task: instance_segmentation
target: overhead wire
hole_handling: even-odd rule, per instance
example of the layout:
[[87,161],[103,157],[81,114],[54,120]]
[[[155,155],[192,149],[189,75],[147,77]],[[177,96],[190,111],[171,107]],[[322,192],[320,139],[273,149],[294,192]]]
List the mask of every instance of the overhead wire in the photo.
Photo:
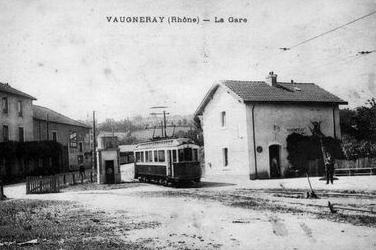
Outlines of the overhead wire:
[[[311,38],[305,40],[294,45],[290,47],[280,47],[279,49],[279,53],[274,54],[273,57],[278,57],[287,53],[291,51],[291,49],[295,48],[301,45],[328,34],[340,29],[351,24],[375,14],[376,14],[376,10],[374,10],[374,11],[341,25],[334,28],[328,31],[322,33]],[[333,61],[332,59],[329,63],[319,64],[321,63],[317,64],[313,67],[318,69],[324,67],[328,68],[329,66],[341,64],[351,62],[359,59],[363,56],[376,52],[376,50],[370,50],[366,51],[359,51],[356,55],[352,55],[344,58],[344,60],[341,58],[336,59]],[[266,61],[266,59],[272,57],[269,55],[267,55],[262,58],[258,62],[254,63],[254,67],[257,68],[263,65],[264,63],[262,62]],[[284,69],[288,68],[291,66],[287,65],[286,66],[281,69]],[[336,60],[340,60],[339,62]]]
[[309,42],[323,36],[338,30],[344,27],[354,23],[372,15],[376,14],[376,10],[373,11],[365,15],[355,19],[342,25],[336,27],[328,31],[324,32],[320,34],[305,40],[294,45],[289,47],[281,48],[280,49],[284,51],[290,50],[297,47],[301,45]]

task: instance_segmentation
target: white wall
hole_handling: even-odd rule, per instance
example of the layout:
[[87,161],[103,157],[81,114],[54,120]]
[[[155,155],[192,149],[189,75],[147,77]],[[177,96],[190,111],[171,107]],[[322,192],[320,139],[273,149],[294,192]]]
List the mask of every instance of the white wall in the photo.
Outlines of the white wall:
[[[224,86],[220,86],[217,90],[213,97],[204,110],[202,119],[204,139],[205,163],[205,170],[208,175],[216,173],[226,173],[242,174],[249,175],[249,157],[247,148],[246,114],[245,116],[246,108],[245,104],[241,102],[234,96],[228,93]],[[228,148],[228,166],[224,167],[222,148]],[[221,121],[221,112],[226,111],[226,126],[222,128]]]
[[[312,127],[311,121],[321,121],[321,130],[325,135],[334,137],[333,106],[293,104],[295,105],[289,104],[256,104],[254,111],[256,147],[261,146],[264,150],[260,153],[256,153],[258,178],[268,178],[270,173],[269,168],[269,146],[273,144],[277,144],[281,145],[281,153],[280,158],[281,162],[282,172],[288,167],[287,152],[287,146],[286,139],[288,135],[292,133],[292,129],[300,129],[307,135],[312,135],[309,128]],[[337,138],[340,138],[339,113],[337,106],[334,113],[335,115],[334,119],[336,124],[336,132]],[[252,105],[250,103],[247,107],[247,113],[249,117],[251,114]],[[251,160],[251,170],[254,170],[254,153]],[[249,145],[253,148],[253,139],[251,136]],[[248,129],[251,130],[252,123],[248,123]]]
[[102,184],[106,183],[106,178],[105,161],[109,160],[107,161],[113,160],[114,162],[114,171],[115,183],[120,183],[121,179],[120,171],[119,158],[119,150],[101,150],[97,152],[97,168],[98,166],[97,173],[97,180],[98,184]]

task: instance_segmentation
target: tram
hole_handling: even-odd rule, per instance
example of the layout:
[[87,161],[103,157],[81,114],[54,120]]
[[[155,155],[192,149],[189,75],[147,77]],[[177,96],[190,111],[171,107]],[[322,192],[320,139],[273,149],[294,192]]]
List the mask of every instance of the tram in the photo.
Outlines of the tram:
[[142,182],[152,182],[165,185],[192,182],[200,182],[201,176],[201,168],[198,156],[199,146],[194,143],[191,139],[185,138],[171,138],[167,139],[154,140],[138,144],[134,150],[135,164],[135,178]]

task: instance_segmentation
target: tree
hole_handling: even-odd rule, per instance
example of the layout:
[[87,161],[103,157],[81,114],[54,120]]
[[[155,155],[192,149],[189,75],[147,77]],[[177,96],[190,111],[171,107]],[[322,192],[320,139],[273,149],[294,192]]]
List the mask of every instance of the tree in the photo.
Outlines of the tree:
[[375,97],[367,101],[367,106],[358,107],[356,110],[357,114],[355,118],[357,133],[357,138],[361,140],[369,140],[373,142],[376,142],[376,102]]
[[358,140],[368,140],[376,143],[376,98],[372,98],[368,100],[364,106],[358,107],[354,110],[346,109],[340,110],[341,128],[342,133],[354,138]]

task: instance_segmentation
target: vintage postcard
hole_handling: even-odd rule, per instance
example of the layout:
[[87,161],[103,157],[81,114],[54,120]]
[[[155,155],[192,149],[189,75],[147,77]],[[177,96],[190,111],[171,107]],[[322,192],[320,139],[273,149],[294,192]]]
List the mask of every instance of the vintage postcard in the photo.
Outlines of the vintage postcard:
[[376,0],[207,0],[65,0],[0,0],[0,249],[341,249],[376,249]]

